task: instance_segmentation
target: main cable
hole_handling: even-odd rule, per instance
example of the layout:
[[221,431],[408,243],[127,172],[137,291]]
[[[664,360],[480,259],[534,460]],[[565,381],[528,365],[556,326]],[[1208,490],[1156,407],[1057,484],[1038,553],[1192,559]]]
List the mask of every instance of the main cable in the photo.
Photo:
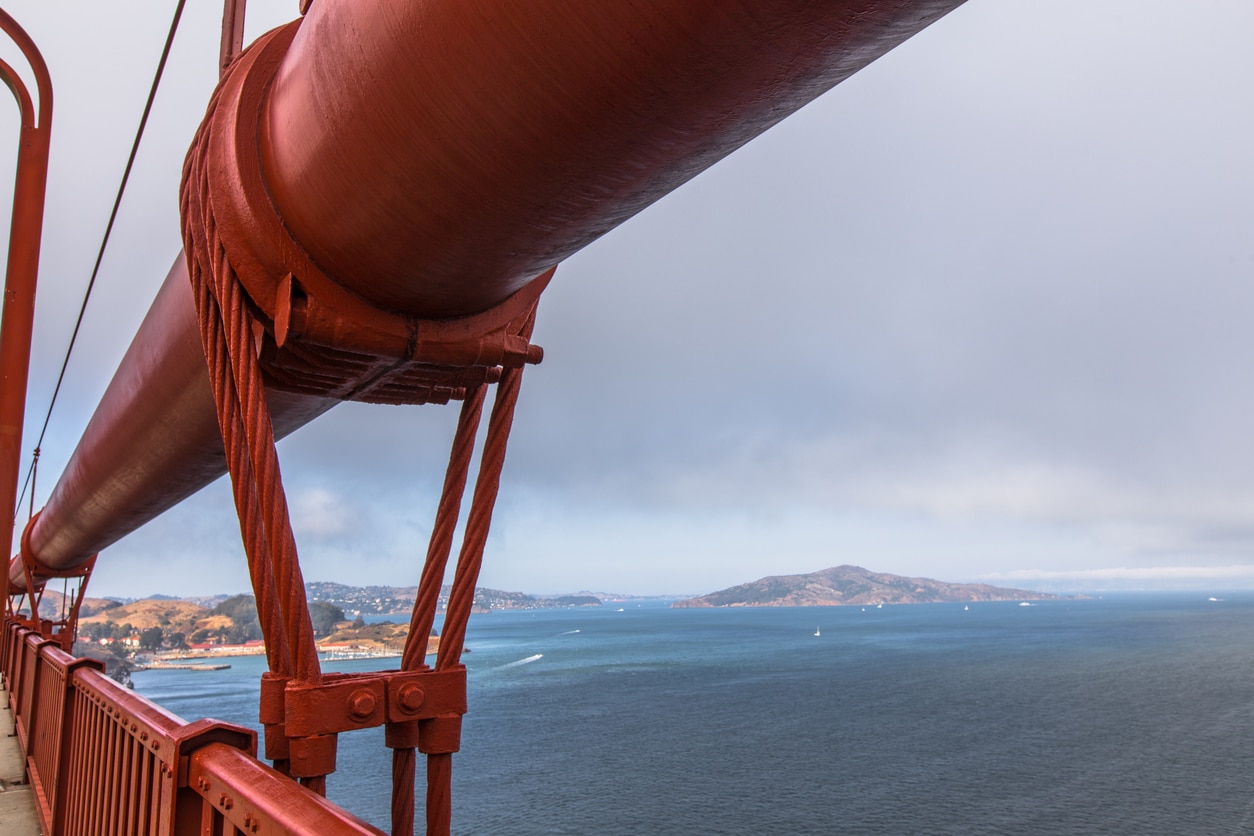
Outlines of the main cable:
[[48,408],[21,491],[15,507],[15,522],[31,478],[68,366],[102,262],[120,206],[137,154],[185,5],[186,0],[178,0],[171,24],[134,140],[93,268]]

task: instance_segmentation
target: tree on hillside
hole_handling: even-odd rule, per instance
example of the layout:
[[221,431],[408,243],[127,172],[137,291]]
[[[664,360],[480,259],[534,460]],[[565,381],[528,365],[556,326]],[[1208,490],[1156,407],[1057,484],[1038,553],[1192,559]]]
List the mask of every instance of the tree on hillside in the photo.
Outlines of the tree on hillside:
[[339,607],[326,601],[314,601],[309,603],[308,607],[315,637],[325,636],[333,632],[337,623],[345,620],[344,611]]
[[141,631],[139,639],[139,645],[141,649],[152,651],[158,650],[161,646],[164,636],[164,632],[161,627],[154,626]]
[[217,604],[210,612],[214,615],[224,615],[228,617],[234,622],[246,622],[250,620],[255,620],[257,615],[254,596],[241,594],[230,597]]
[[221,602],[211,610],[213,615],[224,615],[231,619],[232,625],[226,633],[227,640],[233,643],[242,643],[263,638],[254,597],[249,595],[235,595]]

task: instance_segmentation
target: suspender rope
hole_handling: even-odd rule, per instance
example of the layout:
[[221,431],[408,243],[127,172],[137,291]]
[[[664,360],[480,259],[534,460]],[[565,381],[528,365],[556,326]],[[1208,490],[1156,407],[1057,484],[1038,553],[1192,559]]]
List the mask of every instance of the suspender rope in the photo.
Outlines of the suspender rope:
[[[278,240],[271,249],[288,261],[262,265],[248,247],[252,236],[285,233],[279,219],[255,216],[229,204],[236,187],[216,191],[221,146],[247,153],[254,143],[229,141],[241,128],[227,117],[244,112],[238,98],[255,94],[251,71],[291,39],[291,27],[271,34],[230,64],[185,163],[181,201],[184,245],[202,341],[270,669],[262,678],[260,719],[265,731],[265,752],[278,768],[324,794],[325,776],[334,770],[338,732],[384,725],[386,746],[393,749],[393,834],[413,834],[416,751],[427,755],[427,834],[446,836],[450,828],[451,755],[460,748],[461,718],[466,709],[465,672],[461,656],[525,363],[539,363],[544,352],[530,343],[539,295],[552,275],[551,268],[497,307],[456,320],[424,320],[343,302],[331,281],[305,260],[295,242]],[[267,385],[301,394],[392,403],[463,402],[399,672],[321,673],[266,398]],[[434,668],[425,659],[489,384],[498,383]]]

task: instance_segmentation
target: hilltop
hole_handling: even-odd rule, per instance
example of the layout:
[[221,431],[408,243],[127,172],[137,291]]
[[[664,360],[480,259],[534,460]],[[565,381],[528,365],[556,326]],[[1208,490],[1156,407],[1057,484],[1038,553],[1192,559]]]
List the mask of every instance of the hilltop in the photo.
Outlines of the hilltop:
[[163,596],[144,599],[127,603],[106,599],[86,598],[81,606],[79,624],[81,633],[90,625],[129,625],[135,632],[158,627],[166,633],[181,633],[188,636],[200,630],[216,630],[230,627],[231,619],[193,602]]
[[860,605],[1027,600],[1049,599],[1057,596],[1031,591],[980,584],[949,583],[927,578],[911,578],[884,573],[877,573],[853,565],[843,565],[808,574],[772,576],[698,597],[676,602],[671,606],[684,608],[747,606],[768,607]]

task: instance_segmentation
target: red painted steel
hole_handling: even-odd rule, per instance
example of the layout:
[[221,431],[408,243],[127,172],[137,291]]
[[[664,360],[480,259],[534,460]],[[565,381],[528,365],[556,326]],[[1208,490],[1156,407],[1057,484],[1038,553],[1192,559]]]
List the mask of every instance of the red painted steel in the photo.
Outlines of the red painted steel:
[[[314,4],[281,63],[260,120],[262,172],[220,172],[224,180],[237,179],[237,199],[249,183],[261,177],[294,241],[249,240],[252,253],[231,252],[232,259],[273,259],[276,245],[304,251],[352,299],[365,299],[402,314],[444,315],[484,310],[962,2],[853,2],[814,0],[646,2],[589,6],[569,0],[505,8],[488,2],[416,3],[327,0]],[[193,451],[179,437],[213,426],[203,381],[189,382],[190,367],[157,361],[168,352],[188,353],[194,337],[190,309],[141,326],[142,344],[128,355],[30,539],[35,559],[45,566],[71,567],[206,483],[224,470],[217,440]],[[271,290],[248,288],[265,308],[284,276],[273,275]],[[321,410],[294,407],[296,424]],[[136,449],[136,436],[154,441]]]
[[25,658],[23,676],[15,676],[13,651],[6,651],[4,674],[28,766],[42,827],[46,836],[79,836],[87,833],[192,836],[199,834],[311,833],[345,836],[383,833],[257,761],[255,733],[241,727],[205,720],[188,723],[105,677],[97,661],[73,658],[28,629],[11,622],[6,633],[6,647],[16,642]]
[[[227,470],[184,262],[181,257],[175,262],[41,514],[27,531],[30,551],[42,566],[62,571],[82,562],[85,550],[100,550],[222,475]],[[335,405],[334,401],[275,391],[269,398],[279,438]],[[22,590],[25,585],[18,565],[10,565],[9,581]]]
[[[334,766],[335,734],[381,724],[394,754],[393,829],[412,830],[414,750],[428,754],[428,833],[448,833],[451,756],[459,747],[466,688],[459,657],[524,365],[542,357],[530,340],[537,300],[558,262],[628,218],[956,6],[962,0],[688,0],[639,0],[590,6],[570,0],[543,0],[517,7],[484,1],[318,0],[305,19],[268,34],[237,58],[244,0],[225,0],[220,87],[189,156],[181,197],[188,260],[176,262],[44,510],[29,526],[7,580],[33,592],[41,578],[79,568],[105,547],[230,468],[274,675],[263,683],[261,714],[277,763],[318,791]],[[411,404],[466,399],[477,424],[484,385],[500,380],[434,671],[408,646],[402,672],[323,677],[317,667],[273,441],[343,399]],[[206,721],[188,724],[118,687],[87,663],[78,665],[35,634],[19,630],[3,643],[5,675],[17,686],[19,740],[27,748],[45,827],[51,833],[376,832],[257,761],[251,732]],[[412,624],[429,625],[430,581],[447,560],[457,509],[443,499]],[[467,476],[456,444],[446,481],[461,493]],[[6,348],[5,364],[24,360]]]
[[292,235],[326,273],[360,296],[389,309],[430,316],[462,314],[488,309],[540,273],[605,233],[957,6],[961,0],[844,0],[641,0],[597,3],[544,0],[512,5],[486,0],[416,3],[327,0],[313,4],[275,77],[262,120],[262,165],[272,198]]
[[0,316],[0,542],[6,550],[12,545],[17,488],[22,458],[21,445],[25,410],[38,265],[41,243],[53,100],[51,80],[43,58],[27,34],[7,13],[0,9],[0,28],[15,42],[33,71],[39,98],[38,108],[15,70],[0,60],[0,79],[11,89],[19,105],[21,123],[17,170],[6,273],[3,312]]

